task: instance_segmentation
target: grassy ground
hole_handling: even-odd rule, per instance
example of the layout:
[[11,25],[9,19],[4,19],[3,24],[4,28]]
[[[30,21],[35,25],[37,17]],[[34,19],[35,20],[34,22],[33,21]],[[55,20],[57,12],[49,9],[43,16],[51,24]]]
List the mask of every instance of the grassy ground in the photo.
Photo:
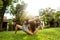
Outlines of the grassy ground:
[[17,34],[14,34],[14,31],[2,32],[0,32],[0,40],[60,40],[60,28],[51,28],[47,29],[39,30],[36,34],[32,35],[28,35],[24,32],[22,31],[18,31]]

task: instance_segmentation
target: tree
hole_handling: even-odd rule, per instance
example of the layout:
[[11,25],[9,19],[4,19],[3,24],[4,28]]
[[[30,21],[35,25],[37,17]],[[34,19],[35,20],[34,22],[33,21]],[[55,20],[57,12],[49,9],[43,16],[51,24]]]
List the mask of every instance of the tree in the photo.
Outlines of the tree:
[[[17,21],[21,22],[22,17],[24,13],[24,10],[25,4],[21,5],[17,4],[16,9],[17,10],[18,10],[16,14],[16,17]],[[21,23],[20,22],[20,24],[21,24]]]
[[54,14],[55,10],[56,9],[46,8],[44,9],[39,10],[39,16],[42,16],[48,14],[51,16]]
[[26,3],[25,5],[24,1],[20,1],[21,3],[16,5],[16,7],[13,6],[15,5],[11,5],[10,8],[10,13],[16,17],[16,23],[22,24],[21,23],[25,18],[26,14],[25,16],[24,10],[26,7]]
[[2,26],[4,14],[7,6],[11,5],[12,1],[17,1],[15,0],[0,0],[0,30],[2,30]]
[[44,8],[46,9],[41,9],[39,12],[39,16],[42,16],[46,24],[47,23],[49,26],[51,21],[52,21],[54,13],[55,13],[55,10],[50,8]]
[[3,4],[2,0],[0,0],[0,10],[3,6]]
[[56,26],[60,26],[60,11],[57,11],[54,15],[54,19],[56,23],[55,22]]

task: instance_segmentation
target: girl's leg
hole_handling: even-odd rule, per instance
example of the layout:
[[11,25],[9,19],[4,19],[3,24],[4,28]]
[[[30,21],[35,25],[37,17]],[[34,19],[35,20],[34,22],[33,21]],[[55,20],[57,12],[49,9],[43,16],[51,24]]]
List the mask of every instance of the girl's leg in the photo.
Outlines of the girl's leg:
[[39,30],[40,26],[39,26],[35,29],[34,34]]
[[[16,33],[19,27],[20,30],[21,28],[22,30],[22,26],[17,24],[15,28],[15,35]],[[27,29],[24,31],[28,34],[34,35],[33,34],[29,29],[28,29]]]
[[34,34],[28,29],[24,31],[27,32],[25,33],[32,35]]
[[23,26],[16,24],[15,31],[15,35],[18,29],[22,29],[22,27]]

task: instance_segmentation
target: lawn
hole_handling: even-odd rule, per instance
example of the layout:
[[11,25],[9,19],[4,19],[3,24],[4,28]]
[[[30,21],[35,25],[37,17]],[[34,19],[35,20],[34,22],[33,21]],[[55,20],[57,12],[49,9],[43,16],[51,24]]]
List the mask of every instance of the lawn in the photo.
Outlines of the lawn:
[[60,28],[51,28],[47,29],[39,30],[36,34],[32,35],[28,35],[24,32],[22,31],[18,31],[17,34],[14,34],[14,31],[12,31],[0,32],[0,40],[60,40]]

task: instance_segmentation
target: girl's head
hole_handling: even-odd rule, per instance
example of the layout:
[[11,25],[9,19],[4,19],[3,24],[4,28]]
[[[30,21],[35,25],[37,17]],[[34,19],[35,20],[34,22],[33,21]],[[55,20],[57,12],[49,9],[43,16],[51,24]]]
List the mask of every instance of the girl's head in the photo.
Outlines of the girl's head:
[[39,17],[37,16],[35,16],[34,20],[37,21],[39,20]]
[[30,19],[26,19],[24,22],[25,25],[29,24],[28,21]]

